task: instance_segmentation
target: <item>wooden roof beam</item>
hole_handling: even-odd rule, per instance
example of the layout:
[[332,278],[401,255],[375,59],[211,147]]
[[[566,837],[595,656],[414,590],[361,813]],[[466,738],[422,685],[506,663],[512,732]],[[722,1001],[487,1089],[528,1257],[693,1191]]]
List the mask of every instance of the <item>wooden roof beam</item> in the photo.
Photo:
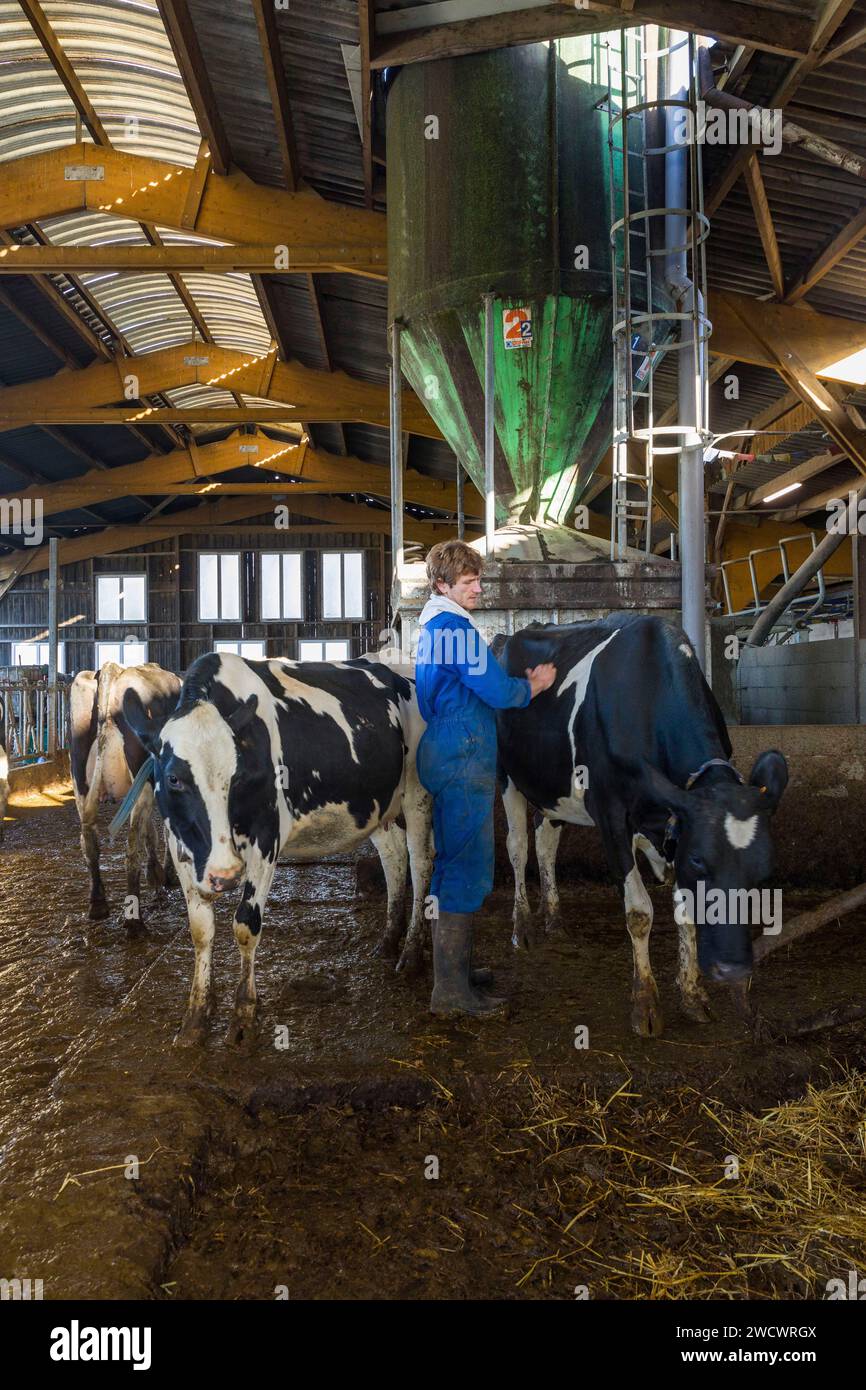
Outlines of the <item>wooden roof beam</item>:
[[[354,379],[343,372],[322,372],[296,362],[277,361],[274,353],[263,357],[209,344],[206,352],[192,353],[186,344],[135,357],[118,357],[110,363],[95,363],[74,373],[60,371],[55,376],[0,389],[0,429],[27,416],[31,423],[72,423],[55,415],[57,411],[87,418],[90,409],[124,399],[127,376],[137,376],[137,400],[143,400],[180,386],[207,385],[285,404],[286,409],[274,418],[295,421],[306,419],[326,421],[355,420],[384,427],[389,423],[388,386]],[[403,415],[406,431],[439,438],[439,431],[417,397],[407,389],[403,392]],[[139,425],[154,423],[147,409],[131,404],[118,413]],[[203,365],[190,359],[207,355],[208,363]],[[222,417],[228,423],[240,423],[225,412]]]
[[754,57],[755,49],[751,46],[742,44],[737,47],[727,68],[720,76],[716,84],[719,90],[723,90],[734,85],[745,72]]
[[97,145],[108,146],[110,142],[100,119],[76,74],[38,0],[19,0],[22,10],[71,100],[78,114]]
[[286,185],[289,191],[294,191],[299,184],[298,160],[291,103],[281,52],[275,10],[273,0],[250,0],[258,31],[265,71],[271,101]]
[[[730,503],[732,512],[759,506],[776,493],[797,484],[801,485],[836,464],[844,460],[845,456],[837,451],[823,451],[793,467],[772,480],[745,492]],[[791,503],[790,499],[785,505],[790,508]]]
[[866,324],[836,316],[820,313],[798,305],[786,305],[716,289],[709,294],[709,314],[714,327],[712,340],[715,351],[755,365],[777,369],[778,358],[772,344],[784,344],[801,357],[809,369],[824,380],[846,383],[852,387],[863,386],[866,375],[866,333]]
[[784,296],[784,301],[787,305],[796,303],[805,296],[857,245],[866,237],[866,203],[857,214],[836,234],[811,264],[799,277]]
[[[54,283],[45,275],[34,275],[31,280],[40,293],[56,312],[62,315],[75,331],[82,342],[94,355],[106,358],[111,357],[111,348],[81,317]],[[6,230],[0,228],[0,242],[5,246],[14,246],[18,244]],[[59,355],[63,351],[58,344],[57,349]]]
[[823,55],[817,66],[822,67],[843,58],[856,49],[866,44],[866,26],[861,15],[852,18],[842,31],[838,35],[838,42]]
[[[796,60],[765,105],[769,109],[782,109],[788,104],[803,81],[818,65],[828,45],[851,10],[854,0],[825,0],[820,14],[812,26],[805,53],[795,56]],[[712,217],[745,170],[753,152],[749,147],[743,147],[732,157],[712,188],[705,194],[704,209],[707,216]],[[769,28],[775,26],[776,16],[765,10],[764,26]],[[712,33],[712,29],[700,29],[699,32]]]
[[[748,321],[748,330],[761,345],[777,371],[787,384],[814,413],[824,430],[838,445],[860,472],[866,475],[866,429],[860,427],[859,417],[853,417],[825,382],[821,381],[801,352],[802,345],[774,328],[773,321]],[[795,309],[784,309],[784,313],[791,315],[803,312]],[[803,316],[809,321],[821,316],[807,313]]]
[[221,174],[227,173],[231,164],[231,150],[186,0],[157,0],[157,5],[202,136],[208,141],[214,170]]
[[[217,476],[247,466],[261,470],[261,482],[239,484],[228,482],[221,486],[226,494],[252,487],[267,494],[279,491],[330,492],[365,492],[388,497],[391,485],[387,468],[300,445],[271,439],[258,432],[186,448],[108,469],[101,463],[78,477],[53,483],[15,467],[31,486],[14,494],[21,500],[39,500],[46,516],[123,497],[201,492]],[[411,470],[406,475],[406,501],[447,511],[457,511],[456,486]],[[469,515],[482,515],[482,500],[469,479],[465,482],[465,504]],[[273,481],[267,478],[273,473],[282,475]],[[256,454],[245,453],[253,446]]]
[[[230,407],[209,406],[191,407],[132,405],[124,407],[77,406],[74,401],[67,406],[0,409],[0,430],[48,425],[63,426],[87,426],[164,427],[170,425],[209,425],[214,427],[231,428],[243,424],[255,424],[274,429],[293,428],[301,424],[298,409],[271,404]],[[358,416],[334,404],[317,408],[311,417],[314,423],[331,424],[359,420]],[[384,429],[388,423],[384,418],[371,422]]]
[[757,155],[753,152],[746,163],[744,171],[750,200],[757,225],[774,292],[778,299],[782,299],[784,294],[784,275],[778,243],[764,183]]
[[459,56],[484,50],[612,30],[649,23],[720,38],[729,42],[800,58],[808,52],[813,28],[809,16],[767,9],[764,5],[727,0],[703,0],[698,8],[689,0],[644,0],[590,9],[571,0],[433,26],[398,34],[378,34],[370,65],[375,69],[439,58]]
[[[0,227],[14,227],[75,211],[103,212],[182,231],[188,230],[261,253],[263,246],[270,249],[269,269],[276,268],[277,248],[286,247],[288,264],[280,264],[283,274],[304,269],[304,254],[309,268],[364,273],[363,250],[369,250],[369,272],[381,278],[387,269],[386,226],[384,214],[331,202],[308,189],[294,192],[258,185],[237,169],[221,177],[206,159],[192,169],[124,151],[75,144],[6,162],[0,188]],[[183,260],[170,261],[171,247],[161,253],[147,252],[154,269],[159,258],[163,268],[185,269]],[[64,172],[71,165],[93,169],[93,177],[68,181]],[[219,262],[218,248],[211,253],[193,254],[196,264],[206,265],[210,254]],[[178,247],[176,253],[189,255],[191,248]],[[59,255],[63,248],[56,248],[50,254]],[[86,253],[85,248],[67,248]]]
[[[278,263],[274,245],[232,245],[227,246],[168,244],[161,241],[151,241],[151,246],[129,245],[60,245],[48,242],[36,247],[13,243],[0,252],[0,275],[62,274],[68,277],[89,272],[143,272],[168,274],[189,273],[222,274],[236,272],[264,275],[336,270],[382,278],[387,274],[384,249],[366,244],[351,247],[343,243],[299,245],[292,247],[289,267]],[[154,227],[154,222],[142,219],[141,226]]]

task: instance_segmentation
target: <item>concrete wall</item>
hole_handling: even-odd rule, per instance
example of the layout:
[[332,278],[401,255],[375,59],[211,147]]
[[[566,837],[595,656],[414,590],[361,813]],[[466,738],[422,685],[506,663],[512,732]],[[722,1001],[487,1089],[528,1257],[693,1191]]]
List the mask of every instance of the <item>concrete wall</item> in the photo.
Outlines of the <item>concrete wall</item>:
[[[757,755],[768,748],[778,748],[788,760],[790,781],[773,823],[779,882],[793,886],[835,888],[852,887],[866,880],[866,726],[833,724],[790,725],[730,728],[735,763],[746,777]],[[836,644],[825,642],[813,644],[822,647]]]
[[46,762],[31,764],[9,770],[9,780],[10,793],[13,797],[24,796],[42,791],[48,788],[69,789],[71,774],[68,750],[59,750],[54,758]]
[[[766,749],[778,748],[788,760],[790,782],[772,824],[777,863],[773,884],[784,887],[843,889],[866,881],[866,725],[742,726],[729,728],[735,764],[747,779],[756,757]],[[594,828],[565,827],[560,845],[558,873],[562,883],[583,879],[610,881],[598,833]],[[496,884],[511,889],[512,877],[506,849],[504,815],[497,797]],[[536,880],[535,855],[531,846],[529,876]]]
[[853,638],[801,643],[772,647],[742,648],[737,668],[737,684],[740,718],[743,725],[772,724],[852,724],[864,715],[857,708],[857,686],[862,691],[866,685],[866,642],[855,643]]

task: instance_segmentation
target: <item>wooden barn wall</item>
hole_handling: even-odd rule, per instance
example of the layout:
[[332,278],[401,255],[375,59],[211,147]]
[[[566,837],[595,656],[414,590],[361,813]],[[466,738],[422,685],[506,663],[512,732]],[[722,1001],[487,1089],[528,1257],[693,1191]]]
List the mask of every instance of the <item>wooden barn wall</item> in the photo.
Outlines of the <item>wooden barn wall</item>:
[[[253,526],[221,535],[191,534],[150,544],[125,552],[62,566],[59,602],[60,640],[66,644],[66,673],[94,668],[96,641],[118,641],[132,634],[148,641],[148,659],[182,673],[199,654],[212,650],[215,640],[265,640],[267,656],[297,657],[300,638],[349,638],[352,657],[378,645],[378,634],[387,623],[384,538],[379,534],[359,533],[328,534],[279,532],[270,527]],[[304,555],[305,620],[301,622],[260,622],[256,564],[241,560],[243,622],[200,623],[198,619],[197,556],[201,551],[237,550],[247,557],[266,551],[300,550]],[[47,572],[22,577],[0,601],[0,667],[11,664],[12,642],[47,639],[48,605]],[[366,608],[364,620],[337,621],[321,619],[320,556],[324,550],[363,550]],[[96,624],[96,576],[125,573],[147,574],[147,623]]]

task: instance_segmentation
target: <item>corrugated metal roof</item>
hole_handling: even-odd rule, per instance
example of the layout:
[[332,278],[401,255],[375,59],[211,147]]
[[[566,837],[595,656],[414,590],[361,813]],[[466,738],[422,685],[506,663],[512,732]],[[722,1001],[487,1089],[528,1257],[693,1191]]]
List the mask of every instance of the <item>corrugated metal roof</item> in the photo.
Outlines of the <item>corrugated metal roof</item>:
[[[114,143],[125,149],[191,165],[198,149],[200,135],[154,0],[45,0],[45,10]],[[292,110],[299,176],[325,196],[358,206],[365,202],[361,145],[341,46],[359,43],[357,0],[295,0],[274,14]],[[321,326],[306,276],[270,277],[269,302],[286,354],[320,370],[331,365],[365,381],[387,382],[386,286],[360,277],[318,275]],[[249,0],[189,0],[190,12],[234,161],[259,182],[280,187],[284,177],[257,27]],[[761,163],[786,277],[794,279],[863,204],[863,183],[789,146]],[[16,3],[0,0],[0,159],[69,142],[75,132],[72,106]],[[80,276],[82,285],[136,352],[193,339],[193,324],[167,276]],[[851,148],[866,150],[866,65],[857,51],[816,70],[802,83],[788,112],[792,119]],[[760,297],[771,294],[770,278],[745,186],[741,179],[715,214],[708,249],[709,283]],[[262,353],[271,337],[249,277],[189,275],[183,278],[217,344]],[[776,373],[738,364],[739,399],[727,401],[722,382],[712,389],[711,424],[716,431],[734,429],[786,394]],[[866,248],[855,248],[806,298],[816,309],[866,320]],[[123,239],[129,244],[145,243],[137,223],[80,213],[45,224],[51,240]],[[30,336],[19,362],[11,349],[17,329],[0,314],[0,367],[29,380],[58,367]],[[790,70],[790,59],[757,52],[735,90],[753,100],[767,100]],[[385,464],[388,458],[387,430],[349,423],[342,432],[349,453]],[[449,479],[454,477],[454,457],[443,443],[413,438],[409,465]],[[794,460],[826,447],[817,424],[780,446]],[[206,387],[189,387],[165,397],[178,404],[231,397]],[[93,449],[108,459],[124,431],[93,430]],[[658,409],[674,399],[675,379],[666,365],[656,378]],[[58,339],[79,361],[89,360],[86,347],[58,320]],[[705,148],[708,188],[729,157],[730,150]],[[339,428],[319,425],[315,432],[318,447],[342,448]],[[420,0],[379,0],[377,11],[391,13],[418,6]],[[33,288],[22,281],[5,281],[8,292],[33,302]],[[797,0],[783,8],[814,15],[816,0]],[[109,332],[87,309],[83,315],[104,338]],[[866,21],[866,0],[857,0],[850,14]],[[70,302],[78,302],[73,285],[56,276]],[[166,229],[163,240],[202,240]],[[131,141],[129,116],[138,116],[137,138]],[[753,465],[772,477],[776,463]],[[72,455],[71,473],[84,466]]]
[[[197,124],[154,0],[42,0],[42,7],[101,120],[110,140],[120,149],[186,164],[194,163],[200,140]],[[0,7],[0,159],[8,159],[70,143],[75,137],[75,109],[19,5],[12,0],[2,0]]]

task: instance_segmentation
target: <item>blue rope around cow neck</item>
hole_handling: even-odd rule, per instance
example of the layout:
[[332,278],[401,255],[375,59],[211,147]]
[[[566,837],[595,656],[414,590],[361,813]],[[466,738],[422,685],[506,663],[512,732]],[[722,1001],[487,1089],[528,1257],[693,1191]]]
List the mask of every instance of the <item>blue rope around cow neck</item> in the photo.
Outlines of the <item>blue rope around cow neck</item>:
[[149,754],[142,765],[123,800],[109,827],[109,836],[112,841],[131,814],[134,806],[144,787],[153,774],[154,766],[153,754]]

